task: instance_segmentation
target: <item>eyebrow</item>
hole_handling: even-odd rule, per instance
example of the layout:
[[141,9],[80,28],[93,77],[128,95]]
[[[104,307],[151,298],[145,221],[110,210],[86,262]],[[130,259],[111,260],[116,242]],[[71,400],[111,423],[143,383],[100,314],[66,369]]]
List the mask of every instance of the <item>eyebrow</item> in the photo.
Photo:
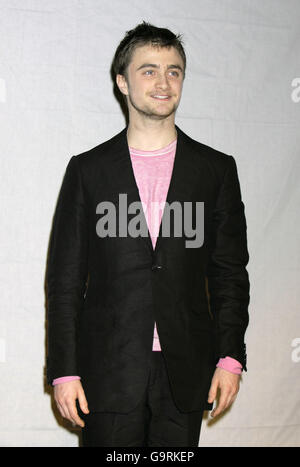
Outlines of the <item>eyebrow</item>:
[[[141,69],[150,67],[155,68],[160,68],[160,66],[156,64],[146,63],[145,63],[138,67],[136,71],[140,70]],[[167,69],[179,69],[183,74],[183,70],[181,66],[177,64],[172,64],[174,65],[169,65],[168,64]]]

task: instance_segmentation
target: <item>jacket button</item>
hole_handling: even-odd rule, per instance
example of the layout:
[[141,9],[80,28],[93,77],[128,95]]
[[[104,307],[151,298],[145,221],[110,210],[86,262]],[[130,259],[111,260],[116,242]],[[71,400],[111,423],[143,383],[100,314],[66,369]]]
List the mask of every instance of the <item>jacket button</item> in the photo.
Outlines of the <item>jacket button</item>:
[[156,271],[162,269],[162,266],[157,264],[153,264],[151,267],[152,271]]

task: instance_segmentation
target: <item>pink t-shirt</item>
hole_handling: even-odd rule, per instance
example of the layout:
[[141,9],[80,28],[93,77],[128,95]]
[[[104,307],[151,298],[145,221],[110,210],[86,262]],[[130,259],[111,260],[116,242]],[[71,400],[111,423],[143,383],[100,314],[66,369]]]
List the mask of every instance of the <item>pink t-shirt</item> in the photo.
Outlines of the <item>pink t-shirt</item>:
[[[174,160],[176,151],[177,139],[176,139],[163,148],[152,151],[144,151],[129,147],[130,154],[132,165],[142,204],[153,246],[154,249],[159,232],[159,228],[168,191],[173,168]],[[231,357],[226,357],[219,360],[217,367],[219,367],[236,374],[241,374],[242,367],[240,363]],[[161,351],[158,333],[155,322],[153,337],[153,351]],[[79,376],[68,376],[55,379],[53,385],[80,378]]]
[[[152,242],[153,248],[155,247],[159,231],[160,224],[167,195],[173,168],[177,142],[177,138],[164,148],[152,151],[144,151],[129,147],[132,165],[147,223]],[[157,332],[156,324],[155,322],[153,344],[152,351],[161,351],[159,339]]]

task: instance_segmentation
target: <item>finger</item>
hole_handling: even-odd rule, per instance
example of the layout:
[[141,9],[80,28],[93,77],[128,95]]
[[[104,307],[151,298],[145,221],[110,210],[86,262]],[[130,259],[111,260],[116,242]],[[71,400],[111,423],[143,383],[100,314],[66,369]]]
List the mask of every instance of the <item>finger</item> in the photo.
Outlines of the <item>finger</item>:
[[210,388],[208,398],[208,402],[211,403],[216,399],[217,394],[218,384],[213,382]]
[[74,423],[82,427],[85,425],[83,420],[79,417],[76,407],[75,403],[71,403],[68,405],[68,409],[70,416],[70,420]]
[[237,396],[237,394],[232,394],[234,395],[231,395],[227,402],[226,408],[230,407],[233,403],[235,400]]
[[66,404],[62,403],[61,406],[61,413],[63,417],[64,418],[68,420],[72,423],[73,423],[73,420],[69,412],[68,407]]
[[80,390],[78,394],[78,398],[80,409],[81,409],[83,413],[87,414],[89,413],[88,404],[86,399],[85,394],[83,390]]
[[218,403],[216,407],[215,407],[211,413],[211,415],[212,417],[217,416],[222,412],[225,410],[228,398],[227,397],[224,393],[221,393],[221,395]]
[[60,389],[58,384],[58,387],[55,386],[54,391],[55,397],[54,397],[57,407],[59,410],[63,418],[67,418],[68,420],[69,415],[65,398],[60,395],[59,394],[58,389]]
[[221,397],[218,406],[212,411],[211,415],[212,417],[217,416],[223,412],[228,408],[229,408],[232,403],[233,403],[237,396],[237,394],[235,393],[228,393],[221,395]]
[[56,400],[56,405],[60,413],[63,418],[66,418],[66,416],[63,408],[61,404],[57,401]]
[[56,399],[55,401],[58,409],[63,418],[69,419],[69,414],[68,409],[64,401],[65,400]]

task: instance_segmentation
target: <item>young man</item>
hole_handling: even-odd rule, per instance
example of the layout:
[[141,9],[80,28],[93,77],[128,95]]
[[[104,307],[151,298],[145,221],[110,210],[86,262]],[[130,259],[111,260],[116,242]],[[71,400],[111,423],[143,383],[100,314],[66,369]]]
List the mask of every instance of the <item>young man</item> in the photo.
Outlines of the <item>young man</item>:
[[234,158],[191,139],[175,123],[175,114],[180,101],[186,68],[186,58],[180,37],[168,30],[143,23],[128,32],[117,48],[113,63],[118,87],[128,104],[129,124],[117,135],[87,152],[72,157],[67,167],[55,212],[50,244],[47,275],[48,295],[48,383],[54,385],[54,396],[62,416],[83,428],[83,446],[198,446],[203,410],[210,410],[220,391],[220,399],[211,416],[216,416],[232,404],[238,392],[241,371],[246,368],[244,336],[248,323],[249,283],[246,267],[248,260],[245,215]]

